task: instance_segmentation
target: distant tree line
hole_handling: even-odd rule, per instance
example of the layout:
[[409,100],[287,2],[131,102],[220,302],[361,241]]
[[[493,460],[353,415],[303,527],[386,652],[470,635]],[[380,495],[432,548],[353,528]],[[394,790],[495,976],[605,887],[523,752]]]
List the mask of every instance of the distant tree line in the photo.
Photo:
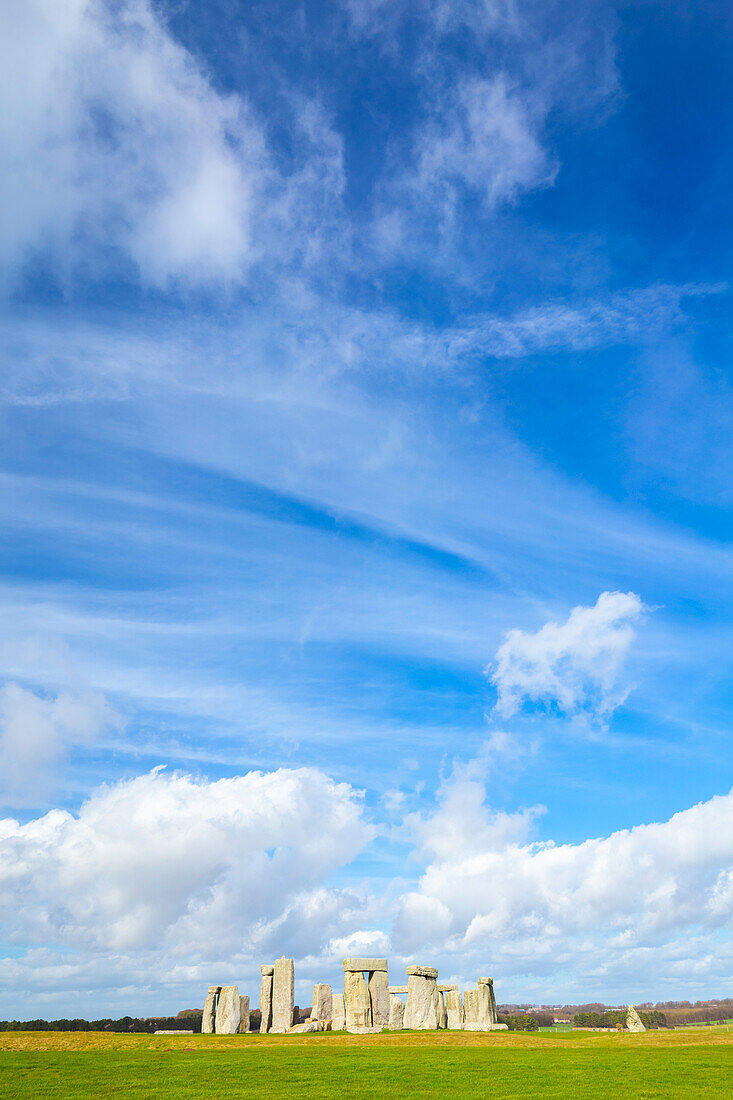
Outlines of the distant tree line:
[[[617,1029],[623,1027],[626,1019],[626,1009],[599,1011],[586,1011],[577,1013],[573,1019],[573,1026],[583,1028],[608,1028]],[[668,1024],[665,1014],[658,1010],[639,1010],[639,1015],[646,1028],[651,1029],[666,1028]]]
[[506,1025],[510,1031],[519,1031],[534,1032],[539,1030],[539,1023],[533,1016],[526,1013],[507,1015],[509,1014],[498,1013],[498,1022]]
[[157,1030],[192,1030],[199,1033],[201,1029],[202,1010],[185,1010],[173,1017],[135,1018],[128,1016],[115,1020],[109,1018],[91,1021],[83,1019],[64,1019],[49,1021],[41,1019],[22,1021],[0,1021],[0,1031],[83,1031],[125,1033],[152,1033]]

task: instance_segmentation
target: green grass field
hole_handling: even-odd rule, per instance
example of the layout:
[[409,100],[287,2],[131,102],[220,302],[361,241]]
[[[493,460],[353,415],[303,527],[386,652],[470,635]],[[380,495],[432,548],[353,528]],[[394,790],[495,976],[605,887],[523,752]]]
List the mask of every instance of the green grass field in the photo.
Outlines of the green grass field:
[[394,1033],[363,1037],[334,1034],[302,1036],[220,1036],[159,1037],[89,1033],[0,1033],[0,1097],[66,1100],[109,1098],[195,1098],[256,1097],[260,1100],[332,1097],[351,1098],[488,1097],[494,1100],[622,1097],[626,1100],[733,1096],[733,1034],[716,1027],[634,1035],[576,1032],[554,1034]]

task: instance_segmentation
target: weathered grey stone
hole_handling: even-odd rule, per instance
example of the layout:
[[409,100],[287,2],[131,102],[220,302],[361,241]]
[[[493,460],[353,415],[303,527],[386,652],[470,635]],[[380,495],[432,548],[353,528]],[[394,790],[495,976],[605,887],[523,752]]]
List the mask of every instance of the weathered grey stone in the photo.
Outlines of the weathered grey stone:
[[240,1000],[237,986],[223,986],[218,1001],[215,1019],[215,1030],[217,1034],[236,1034],[239,1028],[240,1020]]
[[325,1030],[324,1021],[316,1020],[312,1018],[301,1023],[291,1026],[288,1030],[287,1034],[295,1034],[319,1032]]
[[366,1034],[382,1034],[382,1028],[369,1026],[365,1027],[353,1026],[346,1029],[349,1034],[357,1034],[361,1035]]
[[485,982],[480,982],[477,989],[478,999],[478,1023],[488,1028],[494,1021],[492,1020],[490,986]]
[[248,995],[240,995],[240,1014],[239,1033],[248,1033],[250,1028],[250,999]]
[[261,975],[270,975],[270,976],[274,975],[274,964],[265,964],[260,967]]
[[406,968],[406,970],[408,977],[415,976],[427,978],[437,979],[438,972],[436,968],[418,965],[411,965]]
[[332,1030],[336,1031],[345,1030],[346,1024],[344,994],[336,993],[332,995]]
[[436,993],[438,1000],[438,1025],[440,1029],[447,1029],[448,1025],[447,1014],[447,1009],[445,1003],[445,995],[438,989],[436,989]]
[[209,987],[207,994],[203,1011],[201,1029],[202,1033],[207,1034],[213,1033],[214,1029],[215,1011],[216,1000],[220,987]]
[[444,996],[446,1011],[446,1027],[451,1030],[459,1030],[463,1028],[464,1020],[462,998],[460,992],[457,987],[446,989]]
[[271,1032],[278,1033],[286,1033],[293,1024],[294,1011],[294,968],[293,959],[284,957],[277,959],[274,965],[272,1000],[272,1021]]
[[644,1032],[647,1030],[634,1006],[630,1005],[629,1004],[626,1016],[625,1025],[628,1031],[637,1033]]
[[388,975],[386,971],[374,971],[369,974],[368,986],[371,1004],[372,1026],[386,1028],[389,1022],[390,1005],[388,987]]
[[408,996],[404,1019],[404,1029],[428,1030],[437,1029],[439,1025],[439,1005],[440,995],[437,990],[436,980],[437,972],[434,968],[424,967],[408,967]]
[[408,987],[405,983],[405,985],[389,985],[388,990],[390,994],[399,995],[406,995],[408,992]]
[[493,978],[489,977],[479,977],[478,981],[478,985],[493,985]]
[[489,987],[490,991],[491,1013],[492,1024],[498,1024],[498,1015],[494,990],[493,981],[492,981]]
[[314,985],[311,1019],[320,1021],[331,1020],[333,1016],[332,999],[332,990],[329,984],[321,983]]
[[344,972],[358,972],[362,973],[366,972],[383,971],[388,971],[387,959],[365,958],[347,958],[343,960],[343,968]]
[[195,1031],[189,1030],[157,1030],[152,1034],[157,1035],[174,1036],[181,1035],[193,1035]]
[[261,1016],[260,1029],[260,1033],[264,1034],[270,1031],[272,1024],[272,1009],[273,975],[274,967],[268,966],[261,966],[261,973],[260,997],[259,1001]]
[[405,1005],[403,1000],[399,996],[390,995],[389,1030],[393,1031],[398,1030],[402,1030],[404,1025],[404,1019]]
[[478,990],[465,990],[463,1001],[464,1001],[464,1029],[469,1030],[471,1025],[478,1025],[478,1015],[479,1011],[478,1000]]
[[344,992],[346,1020],[345,1021],[347,1030],[353,1027],[372,1027],[371,1006],[368,986],[361,972],[347,971],[344,976]]
[[458,990],[458,985],[452,984],[438,983],[437,987],[440,993],[445,993]]

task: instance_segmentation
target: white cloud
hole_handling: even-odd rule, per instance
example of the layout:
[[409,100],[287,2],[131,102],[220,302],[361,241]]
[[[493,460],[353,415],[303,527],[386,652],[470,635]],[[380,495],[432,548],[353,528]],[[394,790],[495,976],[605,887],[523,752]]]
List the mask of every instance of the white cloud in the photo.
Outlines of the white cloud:
[[442,790],[436,812],[412,820],[418,848],[429,861],[417,889],[405,894],[398,905],[393,931],[393,946],[407,956],[430,948],[445,967],[471,973],[472,960],[490,959],[498,972],[527,986],[528,979],[561,981],[565,991],[574,986],[614,996],[626,981],[651,994],[667,981],[680,979],[673,960],[695,936],[714,960],[706,972],[726,978],[725,934],[733,929],[733,791],[676,814],[666,822],[642,825],[578,844],[530,841],[534,811],[497,815],[485,802],[483,785],[459,769]]
[[525,701],[556,707],[565,714],[574,715],[582,713],[601,721],[605,720],[627,695],[617,687],[618,673],[635,635],[632,624],[644,610],[644,605],[635,593],[603,592],[593,607],[576,606],[564,623],[549,622],[533,635],[516,629],[509,632],[487,672],[498,693],[497,712],[505,717],[516,713]]
[[0,937],[11,942],[52,944],[90,952],[134,952],[154,948],[192,964],[219,954],[304,948],[304,938],[313,946],[339,927],[340,911],[349,909],[337,892],[322,889],[327,874],[351,861],[372,837],[374,831],[364,822],[359,794],[348,785],[336,783],[315,768],[247,774],[211,782],[156,771],[133,780],[101,787],[82,805],[78,815],[56,810],[23,825],[10,818],[0,822]]
[[62,759],[75,746],[90,746],[104,729],[121,727],[121,719],[108,705],[101,695],[94,693],[61,692],[54,698],[43,698],[15,683],[9,683],[0,688],[0,797],[11,799],[20,794],[24,799],[46,784]]
[[52,260],[58,272],[70,276],[78,263],[105,264],[110,249],[122,251],[136,264],[144,281],[164,286],[170,279],[236,280],[253,257],[251,226],[255,197],[264,164],[261,136],[240,98],[219,96],[190,55],[171,38],[149,0],[64,0],[27,0],[22,4],[4,3],[4,31],[0,53],[0,136],[3,152],[0,248],[5,266],[16,280],[24,264],[37,252]]
[[436,192],[434,199],[443,206],[445,215],[452,218],[457,199],[455,188],[459,182],[479,194],[489,209],[504,201],[514,201],[521,192],[550,185],[553,181],[556,169],[541,143],[539,132],[542,116],[534,110],[531,98],[512,85],[505,73],[487,79],[470,78],[458,85],[450,107],[418,134],[415,142],[420,155],[415,185],[421,194]]

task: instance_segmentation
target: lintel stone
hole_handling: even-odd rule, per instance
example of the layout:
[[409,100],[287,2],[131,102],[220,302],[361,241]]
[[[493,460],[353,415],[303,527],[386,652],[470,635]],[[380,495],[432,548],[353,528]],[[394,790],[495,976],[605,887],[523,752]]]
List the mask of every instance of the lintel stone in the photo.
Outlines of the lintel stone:
[[388,992],[393,995],[403,995],[408,993],[408,985],[389,985],[388,988]]
[[437,968],[426,966],[415,965],[406,967],[407,976],[417,976],[427,978],[437,979],[438,972]]
[[274,975],[274,964],[267,964],[260,967],[261,975],[264,976]]
[[386,959],[368,958],[360,958],[347,958],[343,960],[343,968],[344,972],[358,972],[362,973],[367,972],[384,971],[388,971],[388,964]]

